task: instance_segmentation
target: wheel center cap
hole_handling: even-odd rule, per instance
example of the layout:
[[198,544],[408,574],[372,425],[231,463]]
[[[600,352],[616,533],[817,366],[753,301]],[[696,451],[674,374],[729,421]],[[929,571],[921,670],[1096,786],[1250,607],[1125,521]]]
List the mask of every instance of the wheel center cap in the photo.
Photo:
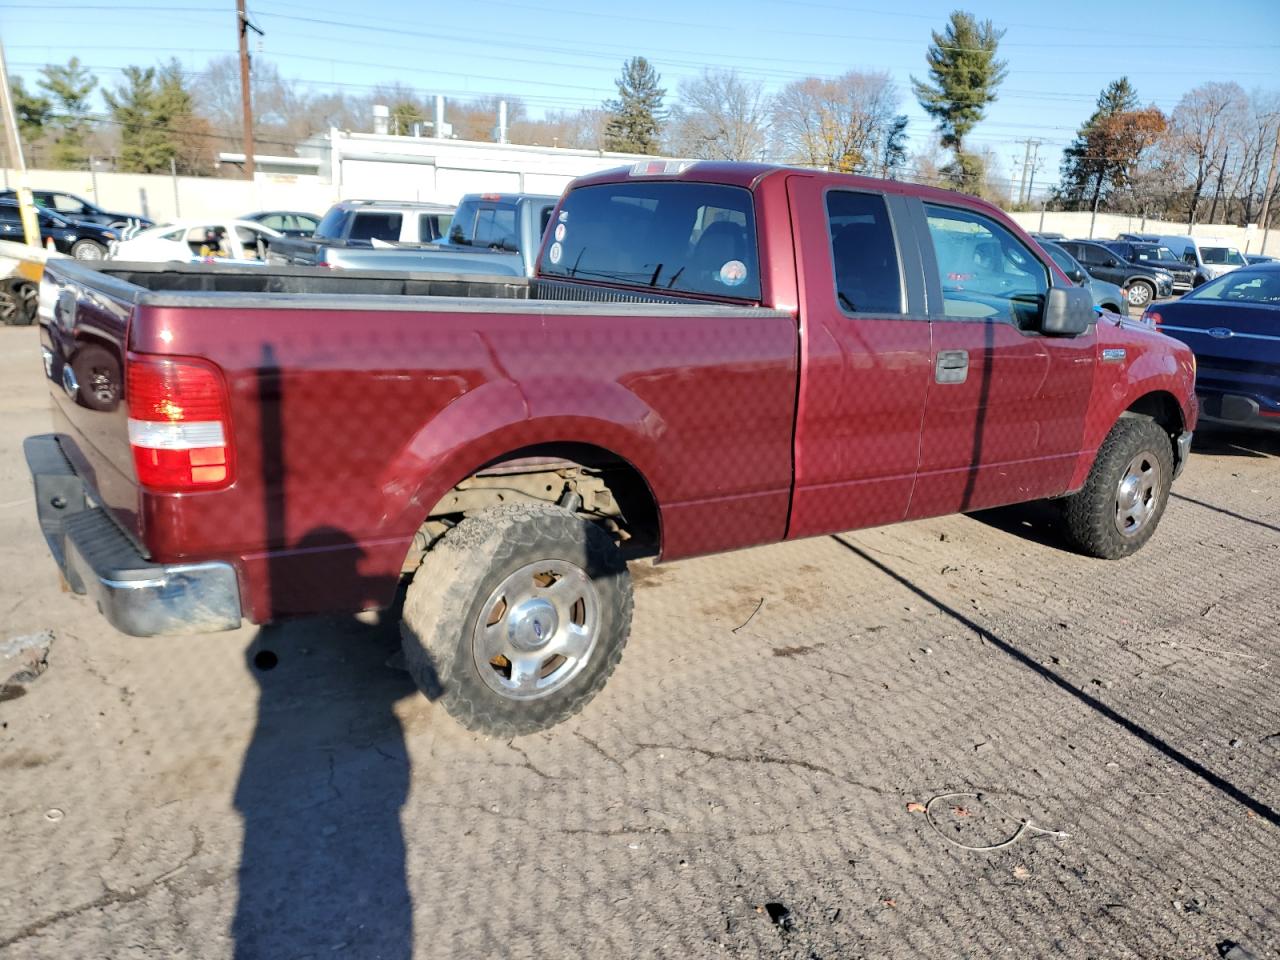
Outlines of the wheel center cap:
[[558,616],[554,607],[549,601],[539,598],[524,600],[513,608],[507,619],[508,640],[515,648],[525,651],[535,651],[545,647],[558,630]]
[[1131,509],[1136,506],[1139,500],[1139,481],[1135,478],[1126,478],[1121,484],[1119,492],[1119,500],[1123,508]]

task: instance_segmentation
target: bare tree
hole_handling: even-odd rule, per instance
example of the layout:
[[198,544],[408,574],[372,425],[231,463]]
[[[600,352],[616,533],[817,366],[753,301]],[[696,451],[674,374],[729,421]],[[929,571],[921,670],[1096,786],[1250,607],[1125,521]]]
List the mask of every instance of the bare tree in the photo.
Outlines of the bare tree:
[[668,151],[677,155],[707,160],[757,160],[762,158],[766,145],[772,105],[760,82],[744,80],[733,70],[705,70],[699,77],[681,81],[679,85],[679,102],[670,112],[667,127]]
[[1193,227],[1196,221],[1199,203],[1206,187],[1215,174],[1224,173],[1230,156],[1231,132],[1234,126],[1244,122],[1247,98],[1243,89],[1236,83],[1209,82],[1196,87],[1184,95],[1171,114],[1169,135],[1164,142],[1174,158],[1179,159],[1191,189],[1188,205],[1187,218]]
[[806,165],[847,172],[874,170],[899,115],[900,94],[886,72],[851,71],[830,81],[811,77],[791,83],[778,94],[774,104],[774,132],[781,151],[789,159]]

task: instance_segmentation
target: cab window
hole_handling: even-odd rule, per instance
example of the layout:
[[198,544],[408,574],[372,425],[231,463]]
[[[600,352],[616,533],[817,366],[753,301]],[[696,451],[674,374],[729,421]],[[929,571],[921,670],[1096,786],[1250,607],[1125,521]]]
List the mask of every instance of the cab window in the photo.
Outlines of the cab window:
[[360,212],[356,215],[348,238],[349,242],[370,242],[375,239],[384,242],[393,243],[399,241],[403,216],[399,213]]
[[978,212],[926,203],[925,209],[938,265],[946,317],[958,319],[997,319],[1013,323],[1023,329],[1032,329],[1038,320],[1049,288],[1048,270],[1020,240],[998,222]]
[[903,313],[903,293],[898,254],[885,200],[879,195],[846,191],[830,191],[826,200],[836,298],[842,310],[849,313],[867,313],[899,315]]

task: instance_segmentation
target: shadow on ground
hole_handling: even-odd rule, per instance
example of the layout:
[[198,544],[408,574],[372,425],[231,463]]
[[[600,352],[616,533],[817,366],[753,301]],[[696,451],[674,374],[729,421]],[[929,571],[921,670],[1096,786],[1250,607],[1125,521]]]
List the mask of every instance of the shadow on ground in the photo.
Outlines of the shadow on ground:
[[246,651],[247,665],[261,688],[257,721],[235,792],[235,806],[245,821],[237,906],[232,929],[237,959],[335,955],[406,959],[413,954],[412,905],[406,877],[406,849],[399,815],[409,790],[410,768],[402,727],[392,708],[397,700],[416,693],[408,673],[387,664],[400,650],[394,617],[385,626],[373,627],[351,620],[309,620],[262,628]]

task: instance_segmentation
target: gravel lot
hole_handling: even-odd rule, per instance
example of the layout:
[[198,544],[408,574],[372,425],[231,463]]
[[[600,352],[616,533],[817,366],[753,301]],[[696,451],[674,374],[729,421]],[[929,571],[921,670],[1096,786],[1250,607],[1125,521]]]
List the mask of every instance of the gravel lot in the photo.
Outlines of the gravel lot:
[[[1237,941],[1259,958],[1280,955],[1280,703],[1276,574],[1280,567],[1280,440],[1246,435],[1203,436],[1154,542],[1136,558],[1112,565],[1066,552],[1043,508],[956,517],[656,567],[639,564],[635,630],[619,671],[584,714],[549,733],[501,743],[463,732],[387,664],[399,644],[395,627],[322,620],[173,641],[116,636],[82,598],[63,593],[37,528],[20,440],[48,429],[35,330],[1,328],[0,341],[0,643],[49,630],[48,670],[0,701],[0,956],[60,958],[583,957],[1217,957]],[[266,649],[279,659],[268,672],[250,665]]]

